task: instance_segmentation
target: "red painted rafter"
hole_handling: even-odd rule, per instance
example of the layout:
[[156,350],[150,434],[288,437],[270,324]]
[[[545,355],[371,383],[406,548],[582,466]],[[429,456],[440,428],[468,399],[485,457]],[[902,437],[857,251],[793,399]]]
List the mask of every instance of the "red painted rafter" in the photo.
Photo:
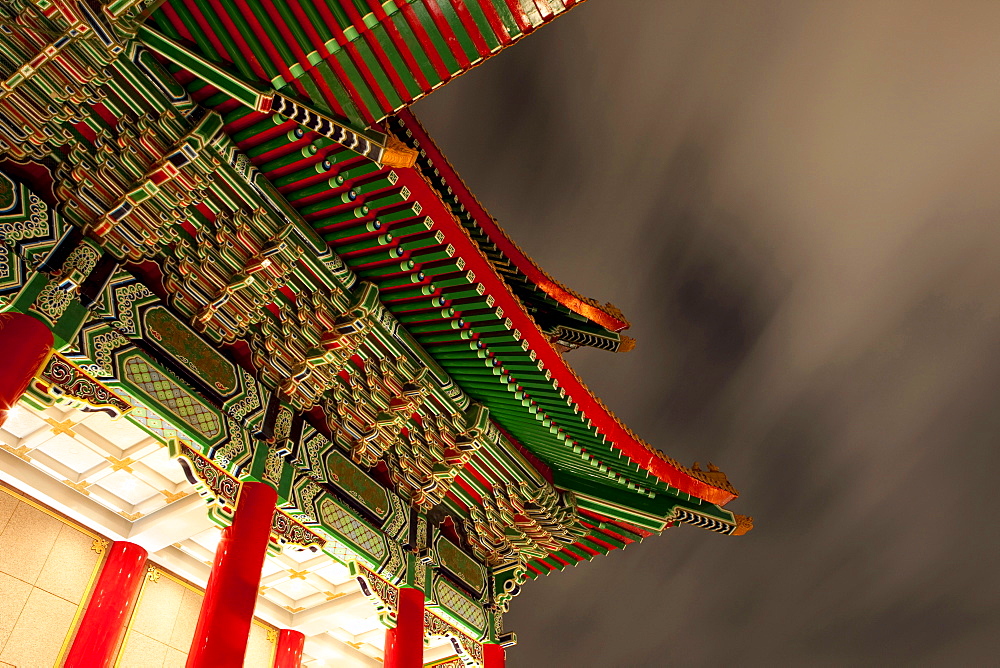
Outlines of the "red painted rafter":
[[479,3],[496,37],[502,46],[506,46],[514,41],[507,30],[491,1],[487,0],[486,2]]
[[222,23],[230,37],[234,41],[242,56],[249,64],[253,72],[263,81],[269,80],[265,70],[247,43],[243,35],[237,28],[228,13],[221,8],[218,0],[207,0],[215,11],[216,15]]
[[436,0],[421,0],[430,15],[433,22],[443,37],[450,51],[457,61],[460,67],[463,71],[471,67],[471,63],[454,32],[448,22]]
[[397,50],[406,63],[418,87],[425,94],[430,92],[432,87],[424,75],[415,57],[411,52],[398,28],[385,11],[379,0],[365,0],[386,31]]
[[[407,23],[413,32],[420,44],[432,44],[430,37],[412,8],[409,4],[404,2],[399,7]],[[434,48],[427,48],[425,53],[436,72],[443,82],[451,78],[452,74],[448,69],[443,60]]]
[[[550,277],[510,239],[467,188],[452,166],[432,142],[421,140],[421,147],[427,151],[435,165],[441,172],[461,202],[494,244],[515,267],[544,292],[564,306],[575,312],[612,331],[618,332],[628,328],[629,323],[587,302],[571,292]],[[408,112],[401,112],[400,117],[413,132],[429,139],[419,122]]]
[[[409,99],[410,95],[398,73],[376,37],[369,28],[360,32],[360,36],[366,42],[388,78],[399,98],[403,100]],[[351,2],[346,2],[341,5],[355,26],[365,26],[364,20]],[[380,90],[378,82],[374,78],[373,73],[369,73],[372,78],[368,80],[369,86],[373,91]],[[389,113],[393,112],[393,107],[383,93],[380,103],[385,99],[385,106],[382,112]]]
[[444,3],[450,3],[452,7],[475,46],[480,56],[487,57],[490,53],[490,49],[482,35],[480,34],[479,29],[463,0],[435,0]]

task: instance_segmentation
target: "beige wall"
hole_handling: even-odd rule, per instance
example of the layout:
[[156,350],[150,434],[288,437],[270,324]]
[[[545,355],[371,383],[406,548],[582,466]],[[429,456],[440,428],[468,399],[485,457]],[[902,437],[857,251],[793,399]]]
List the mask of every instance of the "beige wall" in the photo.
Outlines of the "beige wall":
[[[168,573],[158,571],[157,575],[145,582],[117,663],[118,668],[183,668],[193,636],[203,596],[202,591]],[[272,628],[255,619],[251,630],[244,667],[252,668],[271,668],[275,648]]]
[[[104,548],[108,541],[0,485],[0,668],[50,668],[59,662],[88,598],[89,592],[104,560]],[[116,665],[122,668],[183,667],[193,635],[203,595],[201,590],[166,572],[156,570],[154,576],[146,578]],[[244,665],[249,668],[272,668],[277,631],[256,618],[252,626]]]
[[103,560],[103,541],[94,534],[80,529],[0,486],[0,668],[50,668],[58,660],[66,640]]

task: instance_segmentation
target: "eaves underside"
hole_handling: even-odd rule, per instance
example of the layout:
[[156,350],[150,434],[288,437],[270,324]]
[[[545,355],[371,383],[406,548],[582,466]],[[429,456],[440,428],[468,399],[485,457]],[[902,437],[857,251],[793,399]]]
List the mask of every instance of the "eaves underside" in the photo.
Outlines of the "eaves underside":
[[[381,169],[341,148],[305,133],[277,142],[296,126],[221,100],[217,90],[182,72],[176,73],[198,100],[223,114],[227,131],[269,180],[362,279],[378,282],[383,303],[470,396],[483,402],[506,429],[550,465],[587,477],[596,477],[647,494],[673,492],[723,504],[734,495],[694,479],[630,434],[590,393],[536,327],[510,290],[418,171]],[[368,230],[364,224],[377,220],[385,226]],[[399,234],[386,244],[385,232]],[[349,176],[340,183],[332,175]]]

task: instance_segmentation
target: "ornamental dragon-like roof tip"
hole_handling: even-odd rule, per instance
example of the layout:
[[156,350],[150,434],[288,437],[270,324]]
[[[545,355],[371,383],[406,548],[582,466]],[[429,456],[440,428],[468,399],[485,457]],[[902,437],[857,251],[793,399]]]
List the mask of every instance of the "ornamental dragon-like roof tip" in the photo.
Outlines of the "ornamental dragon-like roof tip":
[[735,528],[730,535],[737,536],[745,535],[754,528],[753,517],[739,514],[734,514],[737,523]]
[[386,167],[397,168],[410,168],[415,165],[418,157],[418,152],[408,146],[402,141],[389,133],[387,140],[386,146],[381,159],[381,164]]
[[694,462],[690,468],[678,466],[690,476],[716,488],[724,490],[732,494],[735,498],[739,496],[739,492],[729,481],[727,475],[711,462],[707,462],[708,470],[705,471],[700,468],[699,462]]

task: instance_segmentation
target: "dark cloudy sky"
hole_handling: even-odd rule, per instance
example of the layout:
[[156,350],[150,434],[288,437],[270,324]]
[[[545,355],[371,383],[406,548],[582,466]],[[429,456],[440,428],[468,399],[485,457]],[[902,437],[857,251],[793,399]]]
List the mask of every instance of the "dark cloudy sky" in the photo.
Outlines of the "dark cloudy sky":
[[645,438],[684,462],[714,460],[743,493],[729,508],[756,516],[757,529],[738,539],[687,527],[527,586],[507,620],[521,641],[509,654],[511,667],[686,666],[997,665],[1000,642],[1000,532],[995,522],[1000,426],[1000,2],[815,2],[592,0],[414,107],[478,196],[524,249],[555,276],[585,294],[616,303],[631,318],[638,348],[624,355],[578,350],[568,357],[596,392]]

